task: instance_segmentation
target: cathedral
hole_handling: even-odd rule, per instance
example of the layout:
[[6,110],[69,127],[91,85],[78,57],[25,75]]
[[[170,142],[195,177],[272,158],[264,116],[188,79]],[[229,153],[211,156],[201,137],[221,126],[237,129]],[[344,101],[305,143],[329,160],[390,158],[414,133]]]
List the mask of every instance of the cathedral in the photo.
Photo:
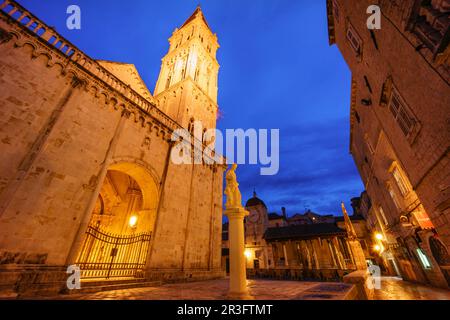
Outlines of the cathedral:
[[8,0],[0,4],[0,147],[0,290],[14,290],[21,294],[41,292],[58,293],[66,284],[68,266],[80,266],[81,282],[118,281],[140,282],[179,281],[222,277],[220,249],[221,243],[223,175],[226,166],[205,164],[175,165],[169,160],[172,148],[171,134],[175,129],[189,128],[194,121],[201,121],[205,129],[215,128],[218,111],[217,101],[219,64],[216,59],[219,42],[199,8],[171,35],[169,51],[163,59],[158,80],[153,93],[148,89],[133,64],[93,59],[33,14],[14,1]]

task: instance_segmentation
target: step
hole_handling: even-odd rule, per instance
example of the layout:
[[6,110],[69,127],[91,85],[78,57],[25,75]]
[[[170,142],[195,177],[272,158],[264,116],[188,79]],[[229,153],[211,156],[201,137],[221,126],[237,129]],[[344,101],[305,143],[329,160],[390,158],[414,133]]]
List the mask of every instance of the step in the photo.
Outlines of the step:
[[134,283],[147,282],[149,281],[145,279],[129,278],[121,278],[117,279],[109,279],[85,280],[81,280],[81,286],[87,287],[102,286],[114,284],[123,284]]
[[82,282],[81,289],[77,290],[68,290],[65,294],[83,294],[100,292],[107,291],[111,291],[129,289],[140,288],[161,286],[163,282],[159,281],[141,281],[125,282],[121,281],[105,281],[101,281],[102,284],[96,285],[92,285],[90,282],[88,286],[87,284]]

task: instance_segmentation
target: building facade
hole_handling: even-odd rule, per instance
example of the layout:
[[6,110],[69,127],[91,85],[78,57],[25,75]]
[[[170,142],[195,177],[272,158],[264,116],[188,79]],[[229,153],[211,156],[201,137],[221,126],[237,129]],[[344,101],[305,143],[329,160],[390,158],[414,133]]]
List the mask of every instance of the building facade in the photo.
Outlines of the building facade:
[[385,0],[379,1],[381,29],[369,29],[367,22],[370,16],[367,11],[374,1],[327,0],[328,23],[330,44],[336,44],[352,72],[351,91],[351,125],[350,150],[372,203],[366,216],[372,231],[382,233],[379,253],[391,268],[391,273],[395,269],[405,279],[447,288],[450,283],[450,156],[450,92],[449,87],[450,75],[449,48],[450,4],[449,0],[433,0],[429,1],[413,0],[401,1]]
[[[245,220],[245,253],[247,260],[247,273],[249,277],[264,277],[282,279],[304,280],[311,279],[332,281],[337,280],[342,280],[343,276],[356,270],[367,267],[367,260],[371,257],[366,257],[361,245],[363,238],[366,242],[365,221],[360,217],[351,216],[348,220],[330,215],[320,215],[309,210],[303,214],[287,215],[286,209],[282,208],[282,214],[269,213],[266,204],[255,195],[246,202],[246,208],[249,212],[249,216]],[[228,244],[227,223],[223,229],[223,241],[222,245],[223,267],[227,270]],[[357,238],[353,239],[349,236],[348,229],[357,230]],[[358,228],[353,225],[354,221]]]
[[223,178],[224,166],[207,164],[175,164],[170,159],[173,144],[171,140],[174,129],[190,129],[193,119],[202,121],[204,128],[215,128],[217,115],[217,78],[219,66],[216,59],[217,37],[210,29],[200,8],[171,36],[169,51],[162,61],[161,71],[153,96],[141,79],[134,65],[92,59],[30,12],[14,1],[7,0],[0,3],[0,149],[0,289],[13,288],[20,292],[58,290],[66,284],[68,264],[81,266],[82,279],[130,279],[165,280],[202,279],[222,276],[220,250],[221,241]]

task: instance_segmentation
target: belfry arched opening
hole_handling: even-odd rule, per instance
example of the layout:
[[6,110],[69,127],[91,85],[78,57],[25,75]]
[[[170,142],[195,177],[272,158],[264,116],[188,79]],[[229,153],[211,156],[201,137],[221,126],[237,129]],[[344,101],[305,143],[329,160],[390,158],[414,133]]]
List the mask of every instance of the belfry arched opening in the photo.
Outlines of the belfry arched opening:
[[129,278],[143,278],[152,237],[156,214],[156,206],[157,192],[156,185],[151,177],[143,171],[146,170],[130,164],[119,164],[111,167],[108,171],[97,199],[85,237],[79,252],[76,264],[80,267],[82,279],[106,279]]

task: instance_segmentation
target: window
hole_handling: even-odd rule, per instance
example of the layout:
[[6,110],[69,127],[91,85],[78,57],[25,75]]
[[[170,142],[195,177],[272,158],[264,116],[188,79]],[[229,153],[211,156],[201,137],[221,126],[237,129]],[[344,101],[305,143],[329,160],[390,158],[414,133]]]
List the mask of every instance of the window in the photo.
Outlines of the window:
[[428,258],[425,253],[424,253],[422,249],[418,248],[417,247],[416,251],[420,261],[425,269],[431,269],[431,264]]
[[372,88],[369,81],[367,76],[364,76],[364,78],[365,84],[371,94],[373,93]]
[[405,196],[410,192],[410,189],[409,184],[405,178],[404,175],[396,162],[395,161],[391,167],[390,172],[391,172],[393,177],[396,182],[399,189],[402,195]]
[[196,67],[196,68],[194,76],[194,81],[195,81],[197,82],[199,78],[200,72],[199,67]]
[[387,187],[387,189],[394,203],[398,210],[399,209],[401,208],[396,194],[395,193],[395,192],[390,184],[388,184]]
[[192,119],[191,117],[190,122],[188,125],[188,130],[191,135],[195,134],[194,133],[194,121],[195,121],[193,117]]
[[394,88],[392,91],[389,108],[393,116],[403,133],[406,137],[410,137],[414,130],[415,125],[417,122],[415,118],[409,110],[405,102],[396,89]]
[[386,226],[388,225],[388,221],[384,212],[383,208],[380,205],[379,210],[380,214],[382,218],[383,222]]
[[361,39],[351,24],[349,23],[348,25],[347,32],[346,36],[349,41],[351,46],[357,54],[358,55],[360,55],[362,52],[362,43]]
[[333,0],[333,14],[335,18],[335,21],[338,22],[339,22],[340,16],[339,5],[337,1],[338,0]]
[[380,105],[385,106],[387,106],[388,105],[392,90],[392,83],[393,81],[391,76],[389,76],[383,84],[380,100]]
[[448,22],[448,16],[449,6],[447,0],[428,0],[426,1],[421,1],[421,5],[416,7],[412,12],[410,20],[410,23],[412,31],[423,43],[423,45],[430,49],[434,56],[442,52],[447,48],[448,40],[448,36],[450,29]]
[[370,33],[372,41],[376,49],[379,50],[378,44],[375,34],[374,30],[370,30]]
[[171,82],[172,74],[169,74],[168,78],[167,79],[165,89],[168,89],[170,86]]
[[354,115],[358,123],[362,122],[361,121],[360,117],[357,111],[354,111]]

